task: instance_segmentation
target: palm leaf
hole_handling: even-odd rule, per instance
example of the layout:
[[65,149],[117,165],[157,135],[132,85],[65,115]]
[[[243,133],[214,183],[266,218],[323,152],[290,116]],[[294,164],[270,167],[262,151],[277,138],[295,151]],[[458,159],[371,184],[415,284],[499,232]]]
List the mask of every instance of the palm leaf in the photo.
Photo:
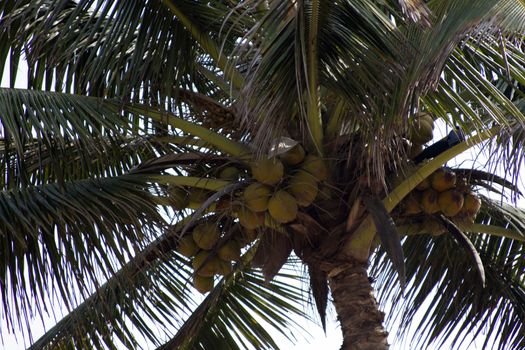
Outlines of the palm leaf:
[[[522,258],[524,250],[524,241],[476,233],[469,236],[484,266],[486,278],[485,289],[480,284],[473,267],[465,274],[465,266],[472,266],[468,256],[459,251],[448,234],[434,239],[427,235],[408,236],[403,243],[406,258],[407,274],[407,289],[402,299],[400,289],[390,287],[396,278],[395,270],[386,262],[383,250],[374,259],[371,273],[377,276],[381,303],[394,300],[395,310],[399,310],[400,317],[396,318],[396,311],[392,312],[388,322],[400,321],[399,335],[405,334],[415,328],[418,335],[412,340],[417,348],[424,348],[430,344],[438,345],[451,341],[454,349],[462,349],[462,342],[469,333],[475,337],[484,329],[489,329],[497,337],[487,337],[482,348],[519,349],[525,344],[524,329],[525,310],[523,304],[525,293],[525,266]],[[494,202],[484,202],[483,211],[476,221],[506,228],[512,228],[525,238],[524,211]]]
[[288,312],[303,315],[297,308],[297,301],[303,296],[298,288],[288,285],[296,277],[281,273],[272,284],[264,284],[261,274],[242,265],[238,265],[238,270],[219,283],[213,292],[195,309],[198,298],[188,286],[191,272],[187,265],[187,260],[174,253],[180,235],[181,223],[135,256],[93,294],[32,345],[34,349],[55,349],[69,343],[77,347],[91,347],[96,349],[114,346],[108,335],[115,333],[123,344],[136,346],[136,335],[130,325],[134,326],[148,340],[154,344],[160,345],[159,329],[167,336],[178,328],[177,336],[160,348],[170,348],[180,343],[195,345],[191,348],[208,348],[222,344],[230,348],[242,348],[250,344],[255,347],[268,346],[278,348],[265,328],[268,324],[283,331],[290,320]]
[[99,282],[100,276],[107,277],[133,254],[132,249],[143,247],[154,234],[155,230],[162,228],[163,220],[158,213],[147,185],[127,176],[94,180],[81,180],[60,184],[49,184],[22,189],[14,189],[0,193],[0,220],[1,258],[3,262],[1,298],[2,316],[12,327],[20,316],[36,312],[41,314],[42,310],[36,306],[46,302],[46,290],[55,289],[67,307],[71,306],[77,296],[69,290],[70,281],[76,281],[80,295],[84,295],[91,287]]

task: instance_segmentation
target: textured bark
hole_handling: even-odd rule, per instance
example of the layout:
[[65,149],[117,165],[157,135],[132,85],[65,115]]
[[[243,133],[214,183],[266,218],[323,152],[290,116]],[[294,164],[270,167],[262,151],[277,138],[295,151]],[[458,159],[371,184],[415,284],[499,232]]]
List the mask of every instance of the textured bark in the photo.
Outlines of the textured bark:
[[335,306],[341,326],[343,334],[343,342],[341,350],[385,350],[389,349],[387,338],[388,334],[383,327],[384,313],[378,309],[378,304],[372,293],[372,287],[367,275],[366,265],[362,263],[356,262],[341,268],[337,268],[329,273],[329,282]]

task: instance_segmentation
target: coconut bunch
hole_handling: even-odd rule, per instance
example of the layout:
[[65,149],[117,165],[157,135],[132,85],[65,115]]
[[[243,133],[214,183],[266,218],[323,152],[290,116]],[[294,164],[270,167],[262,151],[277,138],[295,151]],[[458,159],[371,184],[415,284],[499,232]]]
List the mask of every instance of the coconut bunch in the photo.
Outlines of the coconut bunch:
[[[459,177],[453,170],[443,167],[434,172],[432,175],[422,181],[401,203],[401,216],[427,215],[442,214],[450,218],[454,222],[461,225],[472,224],[481,206],[481,200],[472,190],[472,186],[467,182],[465,178]],[[431,219],[426,218],[425,221],[428,227],[421,228],[430,233],[443,233],[443,228]]]
[[[231,270],[232,262],[238,260],[242,248],[254,241],[257,237],[256,229],[265,226],[273,227],[293,222],[302,208],[309,207],[319,195],[319,184],[327,178],[328,170],[323,160],[314,154],[307,154],[299,143],[275,157],[255,161],[250,165],[251,175],[247,174],[244,169],[228,166],[216,171],[214,176],[234,183],[241,178],[248,180],[247,185],[221,197],[208,209],[218,214],[196,225],[191,232],[180,239],[178,249],[179,253],[192,259],[192,264],[194,271],[194,287],[202,293],[205,293],[213,288],[214,276],[228,274]],[[175,188],[170,193],[171,200],[180,208],[199,208],[210,198],[211,192],[200,189]],[[221,233],[221,226],[215,222],[217,216],[238,219],[238,231],[243,234],[227,235]]]
[[251,167],[252,177],[255,181],[251,183],[242,191],[241,206],[238,212],[239,223],[247,229],[255,229],[269,221],[278,224],[286,224],[295,220],[300,207],[308,207],[314,202],[318,193],[318,184],[327,178],[328,172],[324,160],[312,154],[306,154],[302,146],[297,144],[286,152],[274,158],[260,160],[253,163]]
[[424,112],[419,112],[409,119],[409,129],[407,135],[407,139],[410,141],[409,156],[411,158],[422,152],[424,143],[425,144],[433,139],[434,121],[432,116],[428,113]]
[[211,218],[209,218],[198,224],[188,233],[183,236],[178,242],[177,251],[182,255],[191,259],[194,272],[193,284],[196,289],[203,294],[209,291],[213,288],[215,275],[226,275],[232,271],[232,263],[239,260],[241,253],[241,249],[251,243],[257,238],[257,234],[253,231],[242,230],[238,225],[228,231],[234,234],[223,234],[221,226]]

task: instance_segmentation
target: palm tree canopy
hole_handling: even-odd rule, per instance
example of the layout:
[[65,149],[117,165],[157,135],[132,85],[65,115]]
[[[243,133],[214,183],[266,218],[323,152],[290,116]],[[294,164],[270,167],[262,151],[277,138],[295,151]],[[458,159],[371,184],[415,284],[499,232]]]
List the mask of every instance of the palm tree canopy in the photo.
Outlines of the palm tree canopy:
[[[466,333],[478,334],[485,328],[498,334],[484,343],[485,348],[516,349],[525,348],[525,211],[515,206],[525,145],[525,52],[522,41],[525,30],[525,4],[520,0],[398,0],[219,1],[171,0],[5,0],[0,3],[0,71],[9,75],[9,87],[0,88],[0,316],[10,332],[30,332],[25,322],[51,312],[54,297],[71,312],[31,345],[35,349],[138,347],[142,338],[160,349],[279,348],[268,327],[293,338],[288,329],[294,326],[294,315],[310,317],[303,307],[311,296],[324,326],[329,291],[326,273],[346,260],[369,261],[381,302],[398,306],[401,332],[406,331],[427,299],[432,305],[418,322],[418,347],[452,338],[458,349]],[[491,155],[484,169],[453,169],[455,175],[481,204],[474,222],[460,223],[443,215],[403,214],[403,199],[418,194],[416,187],[454,157],[475,146]],[[423,114],[432,116],[430,121],[458,130],[457,140],[416,166],[411,151],[431,140],[415,143],[413,134]],[[182,250],[183,240],[211,221],[218,233],[201,265]],[[220,279],[202,275],[205,265],[233,241],[243,253],[224,264]],[[269,158],[285,164],[275,182],[258,168]],[[279,200],[245,206],[248,187]],[[199,298],[190,285],[195,276],[206,277],[209,285],[207,297]],[[432,236],[423,224],[431,218],[451,234]],[[291,188],[302,171],[301,181],[315,187],[314,195]],[[27,86],[15,89],[19,67],[27,63]],[[279,206],[289,200],[296,207],[293,217]],[[294,150],[302,154],[298,161],[287,159]],[[494,175],[503,167],[505,177]],[[506,198],[512,206],[493,198]]]

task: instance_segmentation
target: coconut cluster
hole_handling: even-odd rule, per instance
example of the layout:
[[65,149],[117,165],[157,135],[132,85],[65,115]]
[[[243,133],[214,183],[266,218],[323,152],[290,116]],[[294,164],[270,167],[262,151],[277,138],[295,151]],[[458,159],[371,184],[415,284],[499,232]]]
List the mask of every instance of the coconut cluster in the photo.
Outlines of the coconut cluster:
[[[221,179],[234,182],[241,178],[250,180],[246,186],[239,190],[223,196],[210,206],[208,210],[216,213],[215,220],[209,219],[194,227],[191,233],[181,238],[178,247],[179,253],[192,259],[195,288],[202,293],[206,293],[213,288],[215,275],[225,275],[231,271],[232,262],[238,260],[242,249],[257,238],[256,229],[264,225],[269,226],[286,224],[295,220],[301,207],[309,207],[319,195],[319,184],[328,177],[328,170],[322,158],[312,154],[306,154],[302,145],[298,144],[276,157],[256,161],[252,163],[249,170],[232,166],[223,167],[215,171],[214,175]],[[212,194],[207,190],[197,189],[174,188],[170,192],[170,201],[173,207],[181,210],[185,208],[197,209],[203,205]],[[217,224],[217,217],[230,217],[238,220],[236,234],[226,237],[220,232],[232,230],[222,230],[221,225]]]
[[255,229],[263,225],[267,217],[278,224],[285,224],[295,220],[300,207],[307,207],[311,205],[318,195],[318,184],[327,178],[328,172],[324,161],[319,157],[312,154],[306,154],[302,146],[298,144],[277,158],[263,159],[253,163],[251,167],[252,176],[255,181],[247,186],[243,191],[241,197],[241,206],[238,211],[239,223],[247,229]]
[[433,139],[434,121],[432,117],[429,113],[423,112],[419,112],[409,120],[409,129],[407,137],[411,144],[410,148],[409,153],[410,158],[413,158],[423,150],[423,145],[432,140]]
[[[401,203],[401,216],[408,216],[426,214],[442,214],[450,218],[458,224],[473,223],[475,218],[481,207],[481,199],[473,193],[466,179],[457,176],[455,172],[447,168],[440,168],[427,178],[422,181],[418,185]],[[423,228],[430,233],[440,233],[438,225],[431,220],[428,220],[428,227]]]
[[232,271],[232,263],[239,260],[241,253],[241,249],[255,240],[257,236],[254,231],[243,230],[239,227],[236,227],[231,230],[234,234],[227,238],[221,235],[221,230],[218,224],[212,220],[208,220],[197,225],[187,234],[178,241],[177,251],[181,254],[192,259],[192,266],[194,271],[193,284],[196,289],[203,294],[211,290],[214,286],[214,279],[215,275],[226,275]]

